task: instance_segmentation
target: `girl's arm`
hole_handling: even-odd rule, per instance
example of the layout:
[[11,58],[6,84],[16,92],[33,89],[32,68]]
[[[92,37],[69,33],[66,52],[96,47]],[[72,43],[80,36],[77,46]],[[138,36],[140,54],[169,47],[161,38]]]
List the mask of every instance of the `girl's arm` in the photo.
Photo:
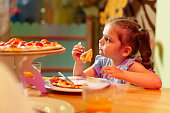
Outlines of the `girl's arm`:
[[83,72],[83,63],[79,62],[75,62],[73,70],[73,75],[76,76],[82,76],[91,77],[95,77],[96,76],[96,72],[94,66],[94,64],[85,70]]
[[82,55],[82,49],[84,52],[84,48],[80,43],[76,45],[75,45],[72,51],[72,55],[75,61],[74,67],[73,70],[73,76],[91,76],[91,77],[96,75],[96,72],[94,66],[93,64],[92,66],[88,68],[83,72],[83,63],[80,58],[81,53]]
[[81,61],[79,62],[75,62],[73,70],[73,76],[84,76],[83,67],[83,62]]
[[87,77],[95,77],[96,76],[96,72],[94,66],[94,64],[85,70],[84,71],[84,75]]
[[160,77],[156,74],[148,70],[142,65],[138,62],[134,62],[134,64],[130,67],[129,71],[124,71],[124,74],[122,75],[128,75],[125,77],[123,77],[125,81],[128,81],[137,85],[141,86],[145,88],[154,89],[158,89],[162,87],[162,83]]
[[134,63],[130,68],[128,71],[123,71],[112,66],[108,66],[104,67],[101,71],[101,72],[105,77],[107,74],[111,74],[107,77],[113,77],[119,79],[121,79],[134,84],[140,86],[144,88],[152,89],[156,89],[161,88],[162,84],[161,80],[158,75],[146,69],[144,66],[137,62],[134,62]]
[[130,67],[129,71],[123,71],[122,78],[123,79],[126,81],[127,81],[142,87],[152,89],[158,89],[162,87],[162,83],[160,77],[156,74],[146,69],[144,66],[137,62],[136,62]]
[[74,60],[75,60],[75,62],[73,70],[73,76],[84,76],[83,69],[83,63],[80,58],[80,57],[82,53],[82,49],[84,52],[84,47],[79,43],[80,44],[75,45],[72,51],[72,55]]

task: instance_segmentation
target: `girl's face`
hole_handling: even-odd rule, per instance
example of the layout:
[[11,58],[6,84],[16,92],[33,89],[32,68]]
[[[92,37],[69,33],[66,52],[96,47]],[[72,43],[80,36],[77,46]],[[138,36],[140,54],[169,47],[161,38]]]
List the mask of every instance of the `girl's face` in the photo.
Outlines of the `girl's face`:
[[119,41],[117,32],[115,30],[116,26],[112,26],[111,24],[107,24],[104,29],[103,34],[102,40],[101,38],[99,41],[99,54],[105,57],[112,58],[112,59],[115,58],[120,58],[121,56],[121,50],[122,52],[121,46],[121,42]]

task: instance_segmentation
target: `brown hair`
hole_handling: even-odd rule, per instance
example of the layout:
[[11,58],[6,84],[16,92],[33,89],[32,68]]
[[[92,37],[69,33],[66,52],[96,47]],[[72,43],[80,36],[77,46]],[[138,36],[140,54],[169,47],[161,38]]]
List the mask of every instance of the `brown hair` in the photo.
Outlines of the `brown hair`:
[[138,23],[134,18],[118,18],[114,19],[110,19],[107,24],[111,23],[113,25],[118,29],[115,29],[118,34],[119,39],[121,43],[123,46],[127,46],[127,45],[131,47],[132,48],[132,52],[131,52],[130,56],[134,55],[139,51],[141,56],[142,62],[145,67],[146,68],[148,69],[152,67],[150,62],[150,58],[152,53],[150,46],[150,38],[149,34],[147,30],[142,28],[141,27]]

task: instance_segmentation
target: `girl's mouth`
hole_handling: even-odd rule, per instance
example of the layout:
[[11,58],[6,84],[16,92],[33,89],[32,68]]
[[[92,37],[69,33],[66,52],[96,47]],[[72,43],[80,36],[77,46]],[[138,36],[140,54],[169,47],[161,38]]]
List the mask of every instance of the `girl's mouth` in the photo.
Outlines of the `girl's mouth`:
[[99,48],[99,51],[103,51],[103,49]]
[[99,46],[99,50],[102,50],[101,46],[100,48]]

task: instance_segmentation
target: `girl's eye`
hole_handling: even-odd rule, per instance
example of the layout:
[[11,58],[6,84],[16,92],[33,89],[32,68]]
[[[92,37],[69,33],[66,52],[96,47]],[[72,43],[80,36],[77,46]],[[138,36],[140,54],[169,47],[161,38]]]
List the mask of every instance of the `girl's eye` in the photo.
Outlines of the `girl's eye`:
[[109,37],[106,37],[106,42],[108,42],[109,44],[110,40]]

